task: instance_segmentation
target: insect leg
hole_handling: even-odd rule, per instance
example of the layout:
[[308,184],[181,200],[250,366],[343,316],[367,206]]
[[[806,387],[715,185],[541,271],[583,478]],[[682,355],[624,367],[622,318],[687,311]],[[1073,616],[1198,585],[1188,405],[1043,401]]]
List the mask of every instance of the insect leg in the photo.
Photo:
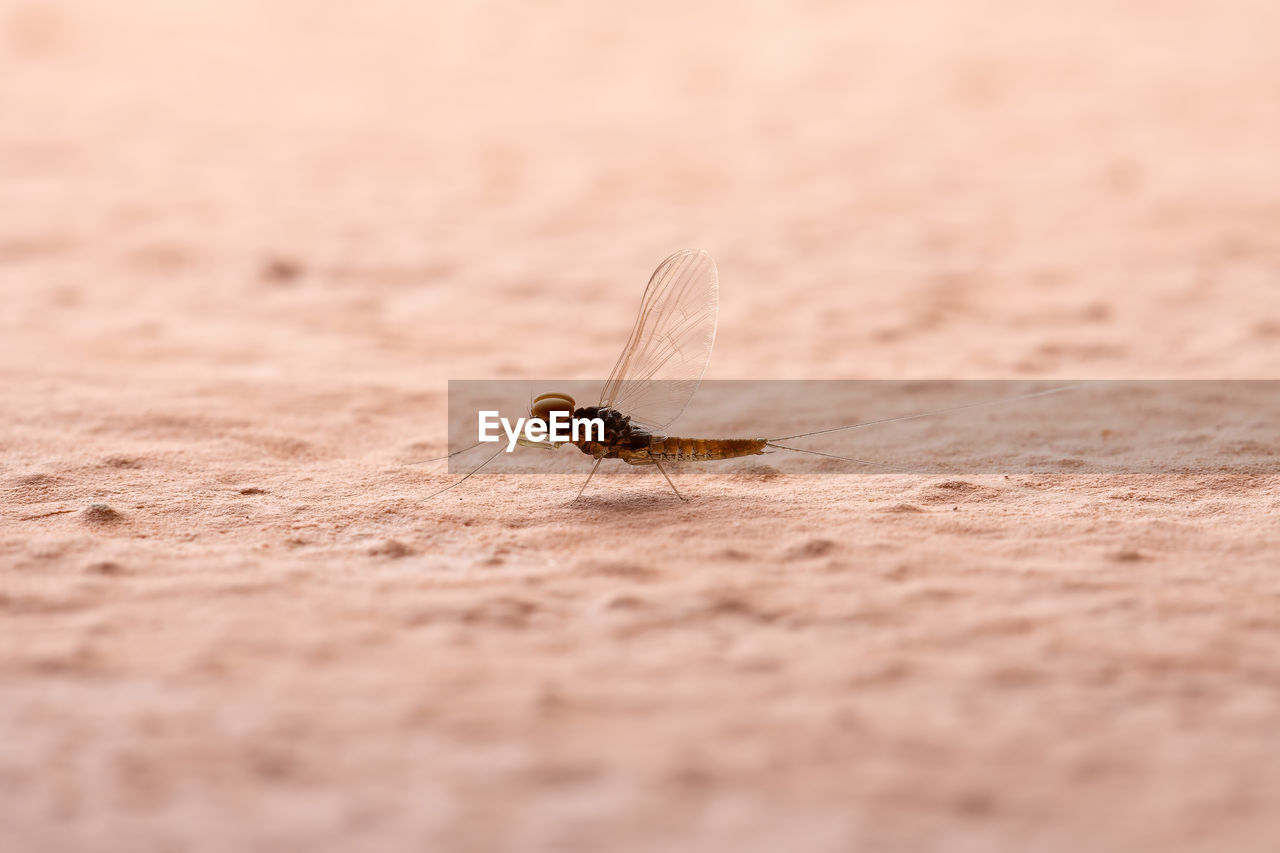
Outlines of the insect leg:
[[582,495],[597,469],[603,460],[603,456],[602,458],[597,459],[589,474],[587,479],[583,484],[579,491],[571,503],[577,501]]
[[432,462],[441,461],[467,452],[479,446],[485,442],[479,442],[466,448],[449,453],[445,456],[408,463],[406,465],[415,465],[426,464]]
[[659,461],[655,457],[654,463],[667,481],[677,496],[682,501],[688,501],[678,490]]
[[430,500],[436,496],[445,492],[459,485],[471,477],[486,465],[493,461],[500,454],[505,451],[505,448],[500,447],[495,453],[459,480],[452,484],[431,494],[420,502],[425,502]]

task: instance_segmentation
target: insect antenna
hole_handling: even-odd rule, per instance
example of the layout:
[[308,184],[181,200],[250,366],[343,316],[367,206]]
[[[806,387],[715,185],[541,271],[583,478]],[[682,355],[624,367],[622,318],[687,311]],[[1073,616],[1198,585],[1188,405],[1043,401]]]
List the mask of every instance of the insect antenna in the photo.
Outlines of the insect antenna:
[[[911,420],[975,408],[1015,402],[1059,393],[1089,384],[1084,381],[1048,389],[994,400],[986,400],[906,415],[878,419],[847,425],[780,437],[769,441],[784,441],[794,439],[856,429],[892,422]],[[796,448],[782,448],[804,452],[818,453],[816,451],[807,451]]]
[[459,480],[446,487],[435,492],[420,501],[424,503],[441,494],[448,491],[464,482],[488,464],[498,457],[501,453],[505,451],[505,448],[500,447],[495,453]]

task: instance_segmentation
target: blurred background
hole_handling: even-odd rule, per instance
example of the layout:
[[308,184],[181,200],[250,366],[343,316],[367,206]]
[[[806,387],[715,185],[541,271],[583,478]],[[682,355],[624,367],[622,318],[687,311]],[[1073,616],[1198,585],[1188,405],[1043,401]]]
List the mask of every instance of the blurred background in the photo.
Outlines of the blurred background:
[[1270,295],[1280,267],[1280,58],[1272,45],[1280,11],[1268,2],[914,2],[892,4],[750,3],[651,4],[627,10],[590,4],[273,2],[83,3],[7,0],[1,8],[0,274],[10,326],[42,332],[12,357],[44,358],[43,348],[92,356],[277,370],[405,370],[422,389],[454,376],[605,376],[630,326],[644,281],[659,260],[680,246],[704,246],[721,262],[723,323],[710,378],[807,378],[1055,375],[1261,377],[1275,370],[1250,344],[1274,345],[1280,317]]

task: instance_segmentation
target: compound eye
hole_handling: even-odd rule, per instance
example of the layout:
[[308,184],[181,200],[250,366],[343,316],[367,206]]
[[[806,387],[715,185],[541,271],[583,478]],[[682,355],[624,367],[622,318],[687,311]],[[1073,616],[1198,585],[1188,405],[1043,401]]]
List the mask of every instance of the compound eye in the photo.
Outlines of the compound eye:
[[575,407],[573,399],[564,394],[554,393],[540,395],[535,399],[531,408],[531,415],[544,421],[550,422],[552,412],[559,411],[564,412],[566,417],[571,417]]

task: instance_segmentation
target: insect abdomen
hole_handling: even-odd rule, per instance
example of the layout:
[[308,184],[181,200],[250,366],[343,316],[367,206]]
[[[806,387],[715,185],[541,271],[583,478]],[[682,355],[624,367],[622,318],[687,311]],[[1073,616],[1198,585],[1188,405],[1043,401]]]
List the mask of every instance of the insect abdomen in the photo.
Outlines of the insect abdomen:
[[733,458],[763,453],[768,439],[710,439],[654,436],[650,441],[648,453],[651,458],[674,461],[709,461]]

